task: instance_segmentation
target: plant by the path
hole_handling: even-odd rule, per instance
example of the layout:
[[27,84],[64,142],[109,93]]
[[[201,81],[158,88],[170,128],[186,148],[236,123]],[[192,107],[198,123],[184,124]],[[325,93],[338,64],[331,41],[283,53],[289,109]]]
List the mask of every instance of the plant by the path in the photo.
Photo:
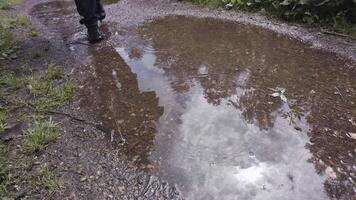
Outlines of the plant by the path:
[[37,152],[41,150],[48,144],[55,141],[58,137],[58,128],[56,124],[50,119],[49,120],[45,119],[38,119],[36,120],[35,120],[30,128],[26,130],[25,138],[23,143],[24,149],[27,153],[33,153]]
[[287,20],[302,21],[311,24],[320,24],[325,27],[332,30],[346,33],[350,35],[356,36],[356,0],[188,0],[196,3],[209,5],[212,6],[224,6],[230,9],[234,8],[242,10],[266,12]]
[[[59,126],[51,119],[46,116],[47,112],[58,108],[64,105],[70,100],[74,93],[75,85],[64,80],[64,69],[51,63],[45,71],[39,73],[27,72],[29,71],[16,73],[9,71],[5,71],[0,76],[0,101],[6,103],[0,109],[0,134],[3,134],[8,116],[7,113],[11,113],[12,118],[15,116],[18,120],[23,119],[29,124],[29,128],[25,130],[22,139],[17,140],[17,145],[13,146],[0,142],[0,199],[13,199],[16,192],[15,185],[21,185],[25,184],[30,193],[36,193],[44,190],[50,196],[61,187],[58,180],[45,164],[36,172],[31,171],[30,176],[28,171],[31,167],[34,158],[46,148],[50,143],[55,142],[59,136]],[[11,147],[11,151],[6,150]]]

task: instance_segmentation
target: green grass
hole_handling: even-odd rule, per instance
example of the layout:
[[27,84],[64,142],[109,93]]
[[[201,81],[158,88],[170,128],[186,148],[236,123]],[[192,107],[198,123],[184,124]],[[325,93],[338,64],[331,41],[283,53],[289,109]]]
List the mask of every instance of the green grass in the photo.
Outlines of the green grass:
[[32,37],[37,37],[38,36],[38,32],[35,28],[31,28],[28,33],[29,36]]
[[31,103],[36,109],[36,111],[41,112],[43,112],[62,106],[68,102],[72,97],[75,89],[77,89],[75,85],[71,83],[64,83],[60,85],[56,86],[52,83],[44,82],[41,80],[31,79],[29,85],[30,91],[31,93],[34,97]]
[[2,15],[0,21],[0,27],[3,29],[11,29],[15,28],[19,26],[26,26],[30,24],[30,20],[25,16],[21,15],[13,15],[15,16],[9,15]]
[[72,97],[76,88],[75,84],[69,83],[64,83],[58,84],[58,80],[62,79],[64,75],[64,72],[62,68],[59,68],[53,65],[49,65],[48,70],[42,76],[30,78],[28,82],[28,88],[30,93],[33,97],[32,103],[37,111],[41,112],[53,109],[62,106],[68,102]]
[[0,107],[0,134],[4,131],[7,124],[6,123],[6,114],[5,110]]
[[17,42],[17,40],[14,34],[12,29],[13,29],[19,26],[26,26],[30,24],[30,20],[26,17],[21,15],[17,15],[7,14],[3,12],[0,12],[0,58],[6,58],[15,51],[14,48]]
[[11,173],[9,172],[8,163],[7,158],[6,160],[8,149],[8,147],[0,141],[0,199],[11,199],[11,197],[9,193],[8,188],[12,183],[13,182]]
[[[208,7],[216,8],[220,6],[224,5],[224,3],[222,0],[186,0],[192,2],[196,4],[200,4],[210,6]],[[228,3],[225,3],[225,5],[226,4]]]
[[24,140],[23,145],[23,147],[26,153],[35,153],[40,151],[41,150],[48,144],[55,141],[58,137],[58,128],[56,124],[50,119],[50,120],[43,119],[39,119],[34,122],[31,127],[29,127],[26,131]]
[[348,22],[342,17],[338,16],[339,17],[334,17],[333,20],[332,26],[326,26],[325,28],[330,30],[333,31],[346,34],[354,37],[355,39],[356,37],[356,24],[352,24]]
[[3,96],[10,95],[14,93],[18,90],[22,90],[24,89],[28,91],[28,97],[22,98],[27,100],[22,105],[31,105],[35,112],[43,113],[47,111],[64,105],[72,98],[77,87],[74,83],[63,82],[64,72],[63,68],[57,66],[53,64],[49,64],[47,70],[43,73],[38,75],[34,75],[30,77],[23,77],[17,76],[12,73],[8,73],[4,75],[0,76],[0,94]]
[[0,28],[0,57],[6,57],[12,53],[14,52],[14,47],[16,43],[16,40],[14,36],[10,31],[2,30]]
[[[200,4],[215,8],[224,7],[229,4],[231,9],[255,12],[259,12],[285,20],[309,24],[330,31],[346,34],[352,37],[356,38],[356,28],[355,19],[356,13],[352,16],[348,15],[356,9],[355,3],[352,8],[348,5],[347,1],[338,0],[334,7],[331,6],[333,1],[323,1],[323,6],[315,6],[312,1],[296,0],[291,1],[273,0],[260,1],[248,0],[185,0],[196,4]],[[299,2],[306,2],[302,3]]]
[[13,75],[15,74],[9,73],[5,73],[4,75],[0,76],[0,91],[5,94],[9,92],[15,92],[15,91],[25,87],[27,83],[27,78],[25,77],[21,77]]
[[54,176],[53,172],[51,172],[47,164],[41,164],[39,168],[33,167],[33,163],[34,155],[28,155],[19,153],[22,151],[16,151],[14,152],[18,152],[15,157],[9,157],[9,153],[15,149],[10,149],[10,147],[0,141],[0,200],[14,200],[16,196],[17,187],[24,189],[25,186],[26,190],[26,195],[30,195],[23,199],[34,199],[29,197],[33,194],[37,194],[45,190],[47,197],[50,197],[62,187],[63,183],[62,181]]
[[39,181],[42,187],[43,187],[48,191],[49,195],[51,195],[60,189],[61,185],[62,185],[61,181],[58,180],[49,169],[47,164],[45,164],[41,166],[41,167],[39,175]]
[[45,73],[43,77],[46,80],[50,80],[48,81],[54,80],[58,80],[63,78],[64,76],[64,72],[63,68],[61,68],[52,63],[53,64],[49,64]]
[[13,6],[14,6],[20,3],[22,1],[20,0],[0,0],[0,9],[5,10],[13,8]]

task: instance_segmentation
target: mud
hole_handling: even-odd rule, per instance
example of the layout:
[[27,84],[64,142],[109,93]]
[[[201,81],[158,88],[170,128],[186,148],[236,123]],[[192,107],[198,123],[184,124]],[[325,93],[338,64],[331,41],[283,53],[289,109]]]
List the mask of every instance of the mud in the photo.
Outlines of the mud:
[[[85,29],[77,24],[79,17],[75,14],[72,2],[49,2],[39,3],[31,9],[31,15],[40,21],[59,43],[72,52],[74,65],[69,76],[83,85],[71,112],[101,126],[100,130],[85,126],[79,128],[72,124],[66,128],[70,138],[66,138],[53,149],[63,149],[61,153],[66,158],[57,158],[59,163],[69,163],[69,168],[74,168],[80,163],[90,175],[104,170],[103,175],[92,180],[83,189],[78,176],[69,172],[61,172],[73,182],[74,189],[67,189],[62,195],[76,196],[81,193],[83,199],[97,199],[101,197],[119,199],[347,199],[355,198],[356,89],[354,57],[355,43],[342,39],[329,40],[333,36],[322,36],[299,27],[291,28],[281,24],[268,24],[265,19],[255,16],[248,18],[243,14],[233,14],[229,12],[212,11],[180,3],[155,1],[122,1],[107,6],[110,22],[102,25],[102,29],[108,39],[101,44],[89,46],[85,43]],[[278,88],[285,89],[286,102],[282,99]],[[256,25],[248,25],[236,22],[252,23]],[[270,30],[261,28],[268,26]]]

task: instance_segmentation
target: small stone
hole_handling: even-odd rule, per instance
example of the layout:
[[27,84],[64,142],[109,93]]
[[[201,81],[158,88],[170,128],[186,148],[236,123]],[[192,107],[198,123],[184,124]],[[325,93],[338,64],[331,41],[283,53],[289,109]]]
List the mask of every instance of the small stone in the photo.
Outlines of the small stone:
[[294,127],[294,129],[301,132],[303,130],[299,127]]
[[348,133],[349,137],[355,140],[356,140],[356,133]]
[[147,167],[145,168],[149,169],[153,169],[155,167],[153,165],[149,164],[145,166]]
[[83,176],[85,177],[80,178],[81,183],[82,182],[85,182],[87,179],[87,177]]
[[327,167],[325,171],[326,175],[330,178],[333,179],[337,179],[337,175],[334,170],[330,167]]

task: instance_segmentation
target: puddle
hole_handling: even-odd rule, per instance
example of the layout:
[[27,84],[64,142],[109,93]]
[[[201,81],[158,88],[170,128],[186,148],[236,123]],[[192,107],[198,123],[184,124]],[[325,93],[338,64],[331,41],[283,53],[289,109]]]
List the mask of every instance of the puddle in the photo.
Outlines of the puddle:
[[[188,199],[327,199],[327,196],[342,199],[352,198],[355,189],[355,139],[349,134],[356,131],[355,120],[356,83],[354,70],[347,68],[347,63],[327,53],[317,51],[296,41],[259,28],[211,19],[203,19],[184,17],[169,17],[146,24],[138,32],[138,37],[123,36],[123,42],[116,50],[137,77],[137,88],[132,92],[154,93],[159,100],[153,107],[147,103],[143,108],[163,108],[164,112],[156,115],[159,119],[155,126],[154,135],[148,140],[144,139],[152,152],[145,153],[145,157],[154,168],[152,172],[173,183],[177,183]],[[285,102],[278,96],[272,97],[276,87],[284,89]],[[141,149],[140,145],[131,147],[132,149]],[[115,77],[116,83],[121,77]],[[124,90],[126,84],[120,84]]]
[[[219,20],[172,16],[148,23],[137,30],[126,31],[122,28],[115,37],[120,37],[120,43],[114,48],[105,43],[90,47],[86,45],[69,46],[77,60],[90,60],[87,68],[91,73],[83,90],[81,105],[101,122],[107,133],[107,137],[118,150],[118,156],[122,156],[133,163],[133,167],[149,172],[178,187],[187,199],[323,199],[352,199],[355,193],[356,171],[355,157],[356,135],[356,73],[348,63],[330,54],[312,49],[299,42],[266,30]],[[51,2],[35,7],[32,13],[46,25],[61,34],[61,38],[66,42],[80,40],[83,34],[73,2]]]

